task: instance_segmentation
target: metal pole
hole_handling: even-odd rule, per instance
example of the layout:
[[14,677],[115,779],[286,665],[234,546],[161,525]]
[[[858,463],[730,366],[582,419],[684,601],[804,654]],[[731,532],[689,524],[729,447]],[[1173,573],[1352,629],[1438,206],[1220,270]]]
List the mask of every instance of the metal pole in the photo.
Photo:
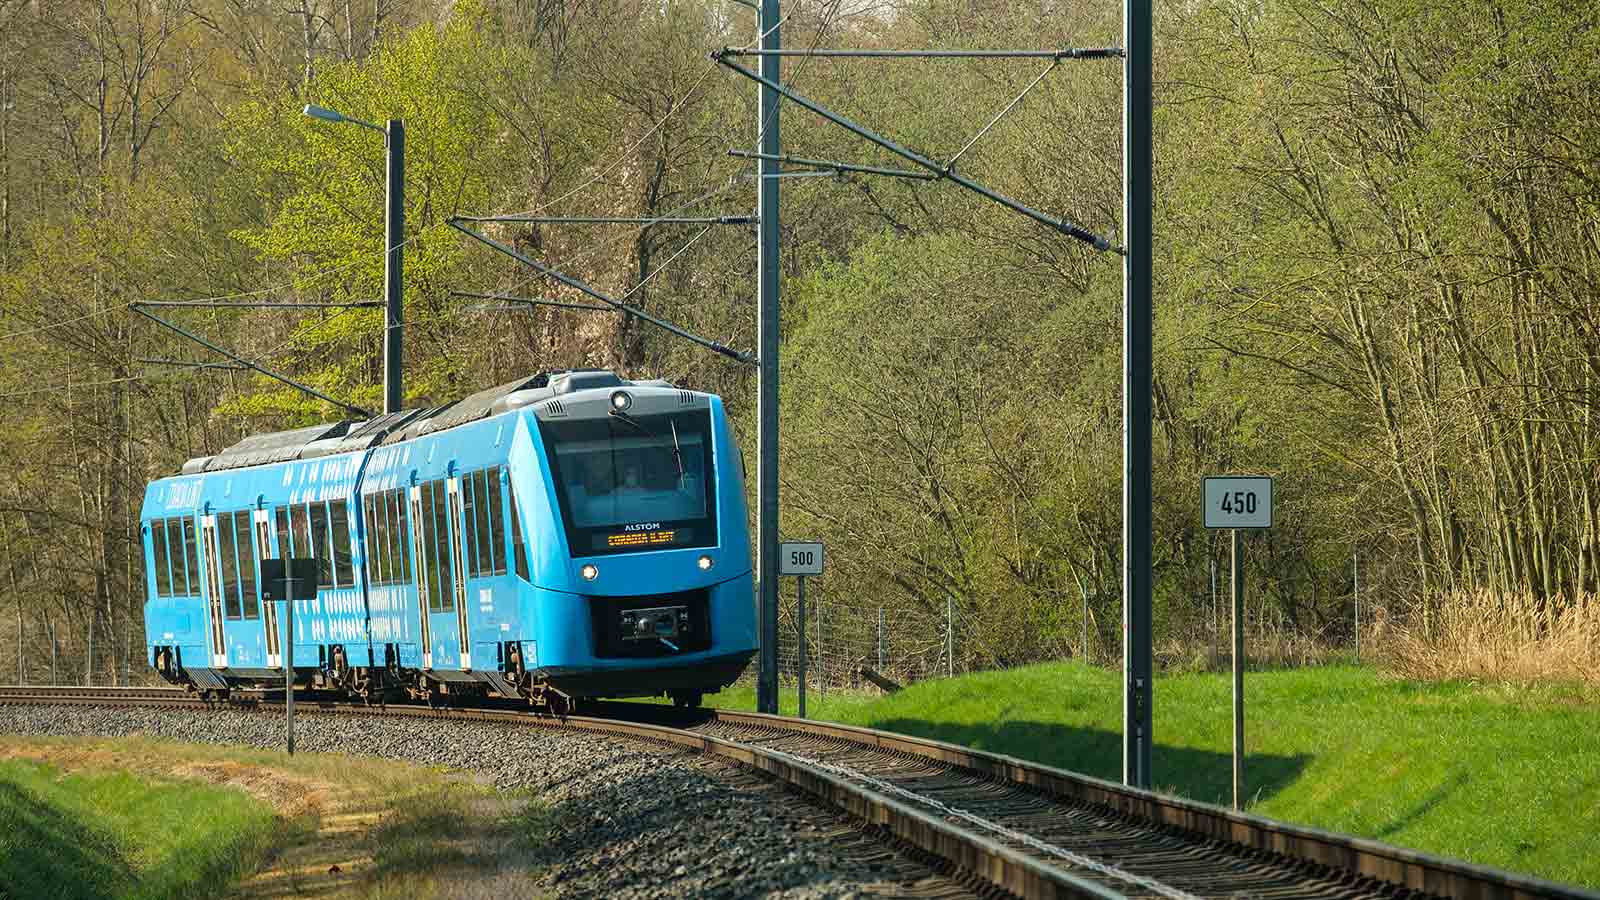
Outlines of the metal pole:
[[285,665],[284,669],[287,751],[290,756],[294,754],[294,688],[293,683],[294,651],[293,608],[292,604],[293,584],[295,579],[291,576],[285,579],[285,629],[287,638],[285,642]]
[[953,598],[947,596],[946,650],[947,664],[947,677],[953,677]]
[[384,413],[393,413],[402,410],[404,402],[402,351],[403,295],[402,264],[404,237],[404,156],[405,134],[403,120],[388,119],[386,133],[387,155],[385,291],[384,386]]
[[[758,373],[758,509],[760,612],[760,666],[757,703],[759,712],[778,713],[777,658],[778,566],[779,540],[778,415],[779,289],[779,179],[771,176],[779,173],[782,165],[775,159],[763,158],[759,163],[758,204]],[[778,92],[764,85],[760,89],[758,119],[759,151],[769,157],[780,156]],[[779,50],[779,0],[760,0],[759,26],[763,51]],[[781,79],[780,57],[772,53],[761,58],[760,68],[762,77],[775,84]]]
[[806,642],[805,627],[806,621],[805,588],[805,576],[798,576],[799,653],[798,672],[798,716],[803,719],[806,715]]
[[1124,43],[1127,53],[1124,84],[1124,226],[1125,230],[1123,388],[1124,407],[1123,540],[1124,638],[1124,784],[1147,788],[1151,785],[1152,681],[1151,461],[1152,457],[1152,180],[1152,0],[1125,0]]
[[1089,658],[1087,641],[1088,607],[1086,585],[1080,582],[1080,591],[1082,604],[1081,633],[1081,659],[1087,664]]
[[886,653],[885,632],[886,620],[884,608],[880,606],[879,611],[878,634],[878,669],[881,675],[885,668],[885,659]]
[[1360,655],[1360,630],[1359,563],[1359,555],[1357,551],[1352,558],[1354,605],[1354,631],[1355,653],[1359,661]]
[[1244,643],[1244,594],[1242,549],[1239,529],[1233,529],[1231,535],[1232,629],[1233,711],[1233,744],[1232,761],[1233,805],[1235,809],[1242,809],[1243,795],[1244,711],[1243,701]]

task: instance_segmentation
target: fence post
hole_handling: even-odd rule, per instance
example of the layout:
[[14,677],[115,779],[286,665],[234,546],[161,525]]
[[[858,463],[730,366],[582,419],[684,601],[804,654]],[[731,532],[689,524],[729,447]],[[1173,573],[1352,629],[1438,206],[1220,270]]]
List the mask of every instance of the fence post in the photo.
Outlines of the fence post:
[[806,715],[806,651],[805,628],[806,609],[805,594],[805,576],[798,576],[797,599],[799,620],[798,687],[798,717],[804,719]]
[[885,641],[885,627],[886,621],[884,608],[881,605],[879,609],[878,634],[878,646],[877,650],[878,668],[881,675],[885,669],[886,644]]
[[953,598],[947,596],[947,627],[946,631],[947,677],[953,677],[954,660],[953,653]]
[[1080,655],[1083,662],[1087,664],[1089,659],[1087,638],[1088,610],[1087,592],[1086,585],[1080,580],[1081,609],[1082,613],[1081,624]]
[[1359,552],[1353,552],[1352,560],[1354,605],[1354,637],[1355,655],[1359,661],[1360,655],[1360,606],[1359,583]]
[[822,605],[819,599],[814,605],[816,624],[815,655],[817,656],[816,669],[817,684],[816,688],[819,695],[825,691],[826,674],[823,641],[823,622]]

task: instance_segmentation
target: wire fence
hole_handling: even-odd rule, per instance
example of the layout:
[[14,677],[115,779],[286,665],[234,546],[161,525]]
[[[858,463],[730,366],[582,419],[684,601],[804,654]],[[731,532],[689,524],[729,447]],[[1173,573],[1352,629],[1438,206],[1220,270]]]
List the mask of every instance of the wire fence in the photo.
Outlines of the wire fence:
[[[779,600],[777,661],[780,682],[792,686],[803,673],[811,689],[877,689],[886,680],[902,686],[927,679],[1069,659],[1115,668],[1123,658],[1121,606],[1117,599],[1081,594],[1052,601],[997,603],[972,609],[954,600],[930,604],[898,596],[875,602],[844,586],[848,580],[808,578],[803,617],[794,579],[784,578]],[[1291,621],[1274,597],[1261,593],[1247,597],[1243,619],[1247,665],[1252,668],[1278,668],[1318,664],[1374,653],[1371,637],[1390,616],[1384,599],[1343,597],[1344,615]],[[1221,671],[1231,666],[1232,616],[1225,571],[1216,581],[1181,601],[1171,597],[1159,602],[1154,637],[1155,663],[1164,670]],[[751,666],[743,678],[754,681],[758,667]]]

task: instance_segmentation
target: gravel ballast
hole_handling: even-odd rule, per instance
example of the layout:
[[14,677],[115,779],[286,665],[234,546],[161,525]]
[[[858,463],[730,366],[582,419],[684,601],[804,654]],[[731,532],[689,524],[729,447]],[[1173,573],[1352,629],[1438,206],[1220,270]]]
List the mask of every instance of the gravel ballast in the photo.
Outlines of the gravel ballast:
[[[549,808],[550,835],[528,862],[539,890],[561,897],[747,897],[817,898],[901,896],[968,897],[967,889],[855,827],[847,820],[730,763],[645,743],[542,727],[419,719],[314,714],[296,716],[296,749],[303,752],[363,754],[469,771],[504,791],[526,791]],[[104,707],[0,705],[0,734],[121,737],[155,734],[176,741],[281,748],[284,737],[282,712],[210,711]]]

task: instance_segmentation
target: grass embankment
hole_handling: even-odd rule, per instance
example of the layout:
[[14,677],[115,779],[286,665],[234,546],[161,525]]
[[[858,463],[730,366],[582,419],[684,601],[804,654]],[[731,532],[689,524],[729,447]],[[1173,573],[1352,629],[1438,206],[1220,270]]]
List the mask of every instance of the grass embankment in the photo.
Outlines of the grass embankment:
[[[1590,688],[1421,683],[1391,679],[1364,668],[1334,667],[1246,674],[1246,791],[1251,812],[1563,881],[1600,888],[1600,694]],[[816,718],[930,737],[1046,763],[1110,780],[1121,780],[1121,686],[1119,673],[1064,662],[920,683],[889,697],[810,690],[807,713]],[[1189,674],[1156,679],[1152,770],[1160,790],[1223,805],[1231,803],[1231,675]],[[707,701],[728,708],[754,708],[752,689],[729,689]],[[782,694],[783,713],[796,712],[792,687]]]
[[529,894],[531,868],[519,865],[535,838],[540,812],[521,797],[507,797],[457,774],[376,759],[317,754],[294,755],[243,748],[185,745],[157,739],[59,739],[0,736],[0,887],[24,888],[18,896],[49,898],[215,897],[256,898],[306,895],[369,898],[459,896],[461,890],[488,882]]

